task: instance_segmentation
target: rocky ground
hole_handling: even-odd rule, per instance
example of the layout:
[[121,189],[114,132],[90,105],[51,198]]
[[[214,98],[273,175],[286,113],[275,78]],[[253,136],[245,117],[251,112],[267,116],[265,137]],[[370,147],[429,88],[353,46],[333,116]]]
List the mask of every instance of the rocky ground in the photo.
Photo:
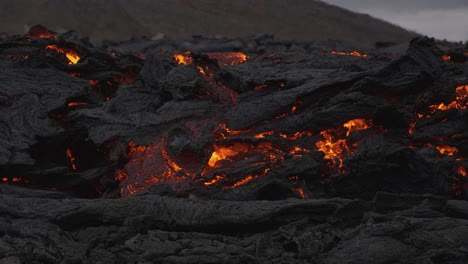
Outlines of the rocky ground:
[[70,33],[59,36],[40,28],[26,36],[7,37],[0,41],[0,165],[0,238],[0,263],[382,263],[468,263],[468,257],[468,181],[466,177],[468,86],[465,47],[441,45],[428,38],[414,38],[405,54],[395,54],[386,49],[352,51],[344,45],[338,50],[309,43],[277,41],[267,37],[251,39],[195,39],[184,41],[136,41],[112,43],[100,49]]

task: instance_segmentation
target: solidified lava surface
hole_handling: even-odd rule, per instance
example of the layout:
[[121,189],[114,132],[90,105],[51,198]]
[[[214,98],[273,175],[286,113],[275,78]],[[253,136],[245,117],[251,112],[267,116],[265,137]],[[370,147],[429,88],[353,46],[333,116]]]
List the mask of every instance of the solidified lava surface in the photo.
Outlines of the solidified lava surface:
[[0,40],[0,188],[2,200],[0,207],[0,263],[383,263],[468,263],[468,257],[468,146],[468,85],[467,50],[454,44],[439,43],[425,36],[412,40],[405,55],[381,50],[361,50],[344,46],[278,41],[268,37],[245,39],[195,39],[184,41],[157,41],[135,40],[96,47],[70,32],[59,35],[37,25],[26,36],[11,36]]

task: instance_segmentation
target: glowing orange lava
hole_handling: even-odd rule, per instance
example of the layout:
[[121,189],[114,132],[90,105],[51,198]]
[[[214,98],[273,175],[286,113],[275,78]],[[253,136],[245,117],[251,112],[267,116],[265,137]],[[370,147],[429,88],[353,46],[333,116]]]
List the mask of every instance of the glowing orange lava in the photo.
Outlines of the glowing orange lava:
[[447,105],[443,103],[429,106],[431,113],[434,113],[439,110],[442,111],[446,111],[452,109],[458,109],[460,110],[467,109],[468,103],[468,85],[464,85],[457,87],[455,92],[456,96],[456,99],[448,104]]
[[[354,146],[349,144],[348,143],[346,137],[352,132],[364,130],[370,128],[372,124],[370,120],[360,119],[355,119],[349,121],[345,123],[340,127],[333,129],[329,129],[321,132],[320,135],[324,138],[316,143],[317,150],[322,152],[325,154],[324,158],[330,161],[338,171],[343,171],[343,159],[353,152]],[[343,127],[346,131],[344,134]]]
[[125,167],[125,169],[116,172],[115,179],[122,182],[121,189],[122,196],[126,197],[134,194],[150,186],[163,182],[180,182],[186,179],[193,179],[196,174],[183,169],[173,158],[167,149],[167,143],[164,137],[157,142],[149,146],[136,146],[133,142],[129,142],[129,155],[131,159]]
[[408,133],[411,135],[412,133],[413,135],[416,130],[415,128],[416,126],[416,122],[412,122],[409,127]]
[[71,149],[67,148],[69,149],[66,149],[66,154],[69,159],[71,165],[73,170],[76,171],[77,171],[77,167],[75,162],[76,160],[76,159],[73,154],[71,150]]
[[254,90],[262,90],[268,87],[268,85],[264,84],[260,85],[259,85],[254,88]]
[[69,107],[75,107],[80,106],[87,105],[90,103],[84,102],[70,102],[66,105]]
[[273,147],[271,143],[267,142],[262,142],[257,145],[247,143],[239,142],[235,142],[228,145],[221,145],[215,144],[214,149],[209,160],[207,164],[208,166],[213,168],[217,168],[221,167],[223,162],[233,162],[236,160],[246,157],[251,154],[258,153],[269,153],[268,156],[273,159],[273,163],[276,159],[276,155],[271,151]]
[[246,62],[248,58],[244,53],[238,52],[230,52],[226,53],[207,53],[208,57],[213,59],[217,59],[218,63],[218,65],[222,67],[224,66],[241,64]]
[[359,57],[363,57],[365,58],[370,56],[367,54],[356,51],[346,52],[333,50],[329,53],[336,55],[353,56]]
[[214,177],[213,179],[206,182],[204,182],[205,187],[206,186],[210,186],[215,184],[218,183],[226,178],[226,176],[224,175],[215,175],[215,179]]
[[460,165],[457,169],[458,174],[464,177],[467,177],[468,174],[466,169],[464,169],[466,168]]
[[446,145],[438,145],[440,146],[436,146],[436,148],[440,153],[444,155],[453,156],[457,153],[458,153],[458,149],[455,147],[450,146]]
[[47,47],[46,45],[46,50],[52,51],[60,53],[65,54],[68,60],[69,60],[69,64],[77,64],[80,59],[80,57],[77,52],[69,48],[59,47],[56,45],[48,45]]
[[173,60],[174,60],[176,64],[183,65],[187,65],[192,64],[193,60],[191,56],[190,57],[191,52],[189,51],[188,51],[183,54],[174,54],[173,56]]
[[266,168],[261,172],[259,173],[254,175],[250,175],[236,182],[231,185],[225,186],[223,186],[223,189],[231,189],[236,188],[240,186],[250,182],[254,180],[262,177],[266,175],[270,170],[270,168]]
[[451,56],[447,55],[443,55],[442,58],[443,61],[450,61],[451,60]]
[[355,119],[343,124],[343,127],[347,128],[347,131],[346,136],[349,136],[350,133],[354,131],[358,131],[367,129],[371,127],[371,123],[367,120],[363,119]]

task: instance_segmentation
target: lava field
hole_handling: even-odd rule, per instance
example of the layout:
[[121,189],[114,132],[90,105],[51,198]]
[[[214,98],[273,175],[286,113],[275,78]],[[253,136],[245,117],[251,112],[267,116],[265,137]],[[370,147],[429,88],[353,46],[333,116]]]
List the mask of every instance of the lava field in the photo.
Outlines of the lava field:
[[327,264],[364,263],[459,264],[468,263],[468,65],[468,47],[438,42],[425,36],[412,40],[405,55],[393,53],[388,49],[356,50],[339,43],[309,43],[280,41],[268,36],[239,39],[211,39],[199,37],[184,41],[138,39],[119,43],[107,42],[100,48],[70,32],[57,34],[39,25],[23,36],[5,36],[0,39],[0,160],[0,263],[136,263],[225,263],[306,263]]

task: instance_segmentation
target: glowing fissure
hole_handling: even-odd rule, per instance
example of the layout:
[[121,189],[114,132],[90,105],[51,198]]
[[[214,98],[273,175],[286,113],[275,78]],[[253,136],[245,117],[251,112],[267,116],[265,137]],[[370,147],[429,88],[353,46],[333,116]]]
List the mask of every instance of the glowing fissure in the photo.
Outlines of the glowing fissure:
[[330,53],[334,55],[352,56],[359,57],[363,57],[365,58],[370,56],[370,55],[356,51],[347,52],[341,51],[332,50]]
[[70,64],[77,64],[80,59],[80,57],[77,52],[69,48],[60,47],[56,45],[48,45],[47,47],[46,45],[46,50],[60,53],[65,54],[65,55],[69,62],[67,63]]
[[347,137],[351,134],[350,133],[368,129],[372,126],[372,122],[370,120],[362,119],[356,119],[348,121],[341,126],[334,129],[328,129],[321,132],[320,133],[322,140],[316,142],[316,146],[317,150],[324,153],[324,159],[328,160],[332,163],[331,171],[344,172],[344,166],[343,161],[348,155],[352,154],[355,149],[355,145],[347,141]]

